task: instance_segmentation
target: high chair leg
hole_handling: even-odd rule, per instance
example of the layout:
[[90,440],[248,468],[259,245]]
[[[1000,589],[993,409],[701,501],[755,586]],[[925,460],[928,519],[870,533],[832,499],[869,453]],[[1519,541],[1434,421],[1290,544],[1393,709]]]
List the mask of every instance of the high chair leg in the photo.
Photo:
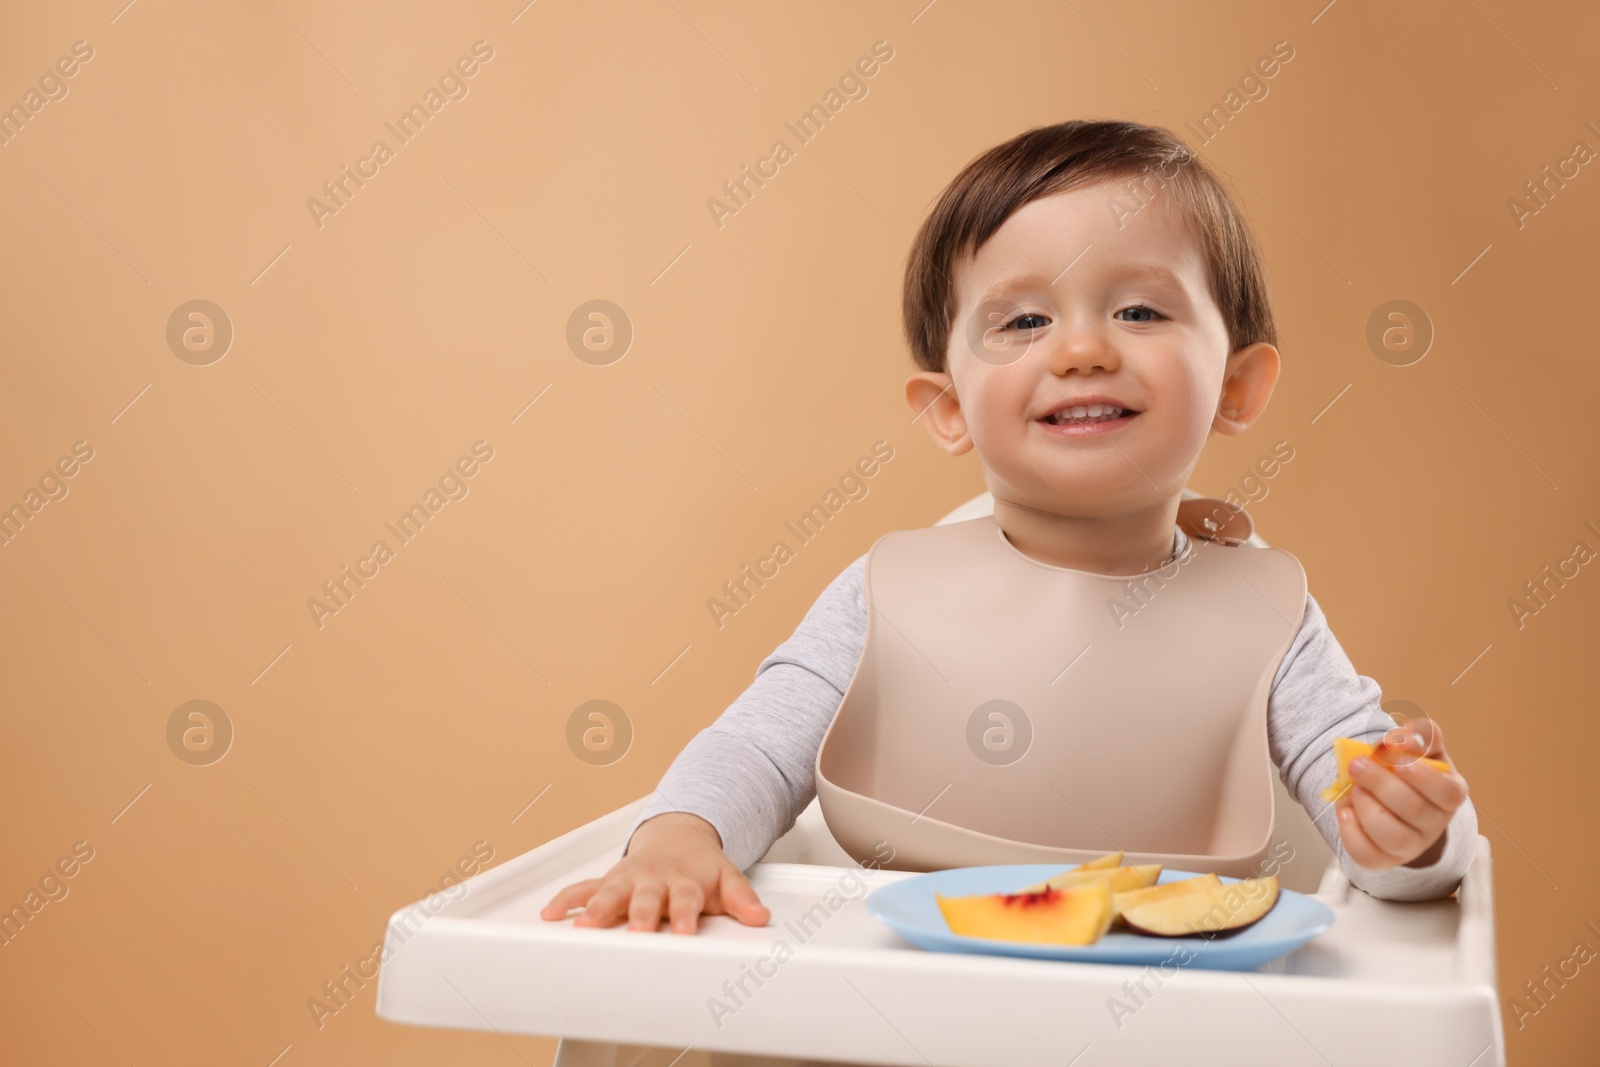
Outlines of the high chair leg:
[[581,1041],[563,1038],[559,1041],[552,1067],[618,1067],[619,1045],[612,1043]]

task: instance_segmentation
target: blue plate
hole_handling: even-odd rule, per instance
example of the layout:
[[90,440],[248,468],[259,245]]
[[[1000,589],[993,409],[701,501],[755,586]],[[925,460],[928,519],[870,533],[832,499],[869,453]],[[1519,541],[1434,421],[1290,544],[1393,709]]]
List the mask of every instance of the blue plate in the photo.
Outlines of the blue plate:
[[[1281,887],[1276,905],[1260,921],[1235,933],[1211,939],[1201,935],[1168,938],[1144,935],[1114,928],[1092,945],[1075,946],[970,937],[952,933],[937,905],[935,892],[947,897],[1014,892],[1064,872],[1061,864],[1025,864],[955,868],[902,879],[872,891],[865,900],[867,911],[912,944],[933,951],[1007,955],[1040,959],[1137,965],[1179,962],[1186,966],[1228,970],[1247,970],[1283,956],[1331,928],[1335,919],[1332,910],[1318,900]],[[1168,883],[1198,876],[1193,872],[1164,870],[1157,883]],[[1242,879],[1222,877],[1224,885]]]

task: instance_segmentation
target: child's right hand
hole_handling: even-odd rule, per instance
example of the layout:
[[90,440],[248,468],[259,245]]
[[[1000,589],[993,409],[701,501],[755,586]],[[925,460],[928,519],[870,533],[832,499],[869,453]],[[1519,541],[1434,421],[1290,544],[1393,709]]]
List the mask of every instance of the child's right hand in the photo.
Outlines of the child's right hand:
[[657,931],[665,905],[672,932],[694,934],[699,914],[729,914],[747,925],[765,926],[771,916],[744,875],[723,853],[719,834],[709,821],[687,812],[669,812],[642,822],[633,835],[628,852],[601,877],[566,886],[539,912],[544,920],[562,920],[574,905],[586,908],[574,921],[575,926],[609,926],[625,915],[630,929]]

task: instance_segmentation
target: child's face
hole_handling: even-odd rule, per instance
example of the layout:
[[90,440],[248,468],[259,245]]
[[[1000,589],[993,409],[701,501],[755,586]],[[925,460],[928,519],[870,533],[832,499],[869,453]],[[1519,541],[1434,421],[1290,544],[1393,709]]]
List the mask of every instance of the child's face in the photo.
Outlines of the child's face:
[[[1024,204],[956,273],[957,310],[947,351],[947,374],[919,373],[908,382],[908,399],[952,455],[975,446],[995,499],[1065,515],[1116,515],[1177,497],[1188,481],[1210,432],[1241,433],[1264,407],[1279,369],[1277,351],[1263,342],[1230,354],[1225,323],[1210,293],[1203,256],[1172,196],[1159,195],[1132,216],[1110,210],[1121,184],[1101,182]],[[1073,428],[1049,425],[1044,417],[1065,403],[1096,396],[1133,414],[1104,423]]]

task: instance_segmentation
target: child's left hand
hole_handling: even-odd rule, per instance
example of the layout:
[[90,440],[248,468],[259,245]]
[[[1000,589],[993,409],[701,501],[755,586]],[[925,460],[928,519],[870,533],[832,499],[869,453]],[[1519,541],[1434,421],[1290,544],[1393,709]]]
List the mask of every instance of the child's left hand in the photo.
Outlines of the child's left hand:
[[1433,851],[1454,813],[1467,797],[1467,782],[1457,771],[1442,772],[1420,760],[1427,755],[1454,765],[1444,749],[1442,728],[1430,719],[1420,719],[1388,731],[1381,743],[1394,765],[1365,756],[1350,761],[1351,787],[1336,802],[1338,825],[1345,850],[1359,866],[1375,870],[1407,864]]

